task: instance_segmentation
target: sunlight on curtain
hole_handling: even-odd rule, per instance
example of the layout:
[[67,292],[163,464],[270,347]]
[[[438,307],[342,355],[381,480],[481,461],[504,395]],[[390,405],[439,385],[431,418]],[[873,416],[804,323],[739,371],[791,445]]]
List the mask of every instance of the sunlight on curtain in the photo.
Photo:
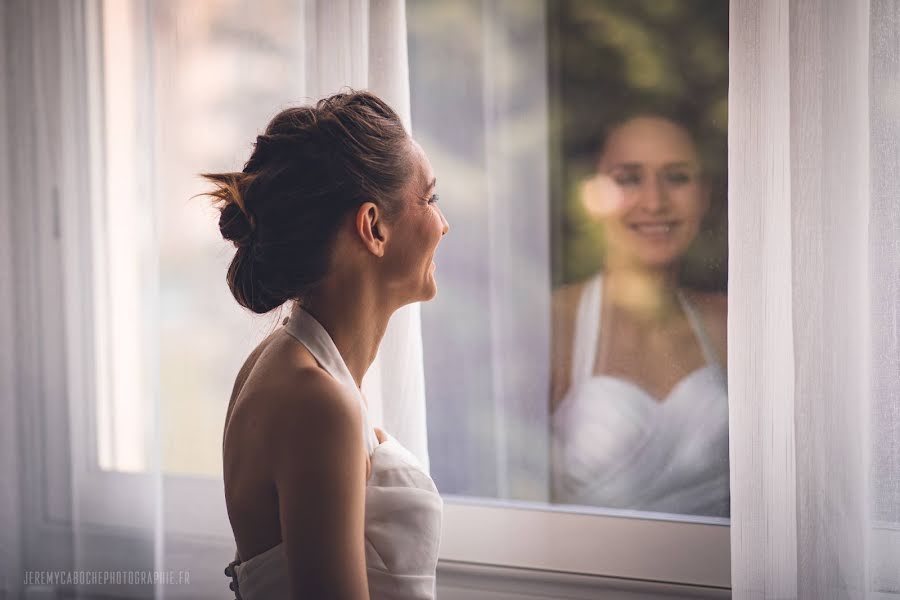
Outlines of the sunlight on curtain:
[[[155,249],[148,247],[158,217],[160,299],[160,417],[162,468],[167,473],[215,476],[221,472],[221,425],[237,369],[255,345],[279,323],[283,315],[252,316],[234,302],[223,279],[234,250],[219,237],[214,211],[204,197],[193,197],[207,189],[197,173],[239,168],[268,119],[284,106],[309,102],[348,87],[370,89],[386,98],[409,127],[409,98],[406,62],[406,24],[403,4],[394,0],[309,2],[278,0],[255,2],[217,0],[209,2],[107,2],[103,4],[102,75],[104,202],[93,206],[97,216],[95,303],[97,354],[97,446],[100,467],[113,471],[142,472],[157,449],[148,424],[153,422],[155,401],[145,394],[147,344],[142,329],[149,321],[141,317]],[[403,308],[393,317],[364,387],[376,420],[427,464],[421,340],[418,305]],[[159,204],[156,218],[149,197],[152,182]],[[149,182],[151,164],[157,175]]]
[[139,98],[148,88],[133,75],[146,61],[144,39],[135,36],[135,20],[143,17],[139,3],[106,2],[102,11],[102,83],[97,81],[103,109],[102,138],[105,177],[96,197],[103,200],[90,204],[94,229],[98,234],[92,238],[94,255],[94,338],[96,342],[96,424],[99,467],[103,469],[138,473],[148,469],[155,453],[152,443],[153,403],[149,383],[159,375],[150,369],[147,355],[157,349],[145,339],[145,327],[154,332],[158,323],[146,319],[147,299],[152,295],[156,256],[153,204],[148,200],[153,158],[148,136],[148,98]]
[[[88,382],[84,393],[70,395],[73,556],[65,555],[79,570],[190,571],[190,595],[205,598],[228,592],[220,567],[228,562],[228,553],[211,560],[208,551],[223,539],[233,551],[221,487],[221,440],[224,415],[237,371],[252,349],[286,314],[251,315],[232,299],[224,278],[235,249],[219,236],[216,212],[200,194],[209,188],[197,175],[203,171],[239,170],[269,119],[286,106],[307,103],[349,87],[372,90],[389,101],[410,127],[404,2],[397,0],[210,0],[205,2],[100,0],[71,6],[84,23],[85,80],[89,135],[71,146],[90,150],[67,159],[90,173],[90,227],[66,229],[67,247],[76,252],[80,234],[93,244],[84,258],[89,284],[72,274],[71,294],[83,300],[91,331],[70,338],[90,349],[71,359]],[[421,337],[417,304],[397,311],[364,388],[379,422],[427,465]],[[181,594],[185,590],[153,583],[104,589],[110,593]],[[77,308],[71,308],[72,331],[80,331]]]
[[782,3],[736,0],[731,3],[730,182],[731,257],[729,347],[735,349],[729,364],[731,424],[732,512],[732,582],[735,598],[840,598],[893,597],[900,592],[900,499],[897,467],[900,462],[900,398],[898,394],[900,270],[897,234],[900,230],[898,124],[900,117],[900,6],[889,0],[841,3],[805,0]]

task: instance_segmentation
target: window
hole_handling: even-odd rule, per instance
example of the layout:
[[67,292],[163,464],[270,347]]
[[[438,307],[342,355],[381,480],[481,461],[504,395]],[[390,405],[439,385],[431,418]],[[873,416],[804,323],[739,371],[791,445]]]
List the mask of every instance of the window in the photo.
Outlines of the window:
[[[63,494],[51,491],[51,517],[71,522],[80,546],[79,567],[101,569],[145,567],[158,549],[161,561],[192,572],[193,585],[223,588],[221,569],[208,558],[217,555],[226,564],[233,549],[221,485],[221,434],[233,375],[258,341],[277,324],[278,314],[253,320],[232,301],[224,276],[234,249],[217,234],[215,210],[198,193],[208,190],[197,173],[231,168],[244,160],[258,131],[282,105],[303,101],[296,77],[303,35],[302,4],[293,0],[249,2],[86,2],[83,14],[73,8],[72,28],[84,27],[73,37],[70,72],[84,76],[72,86],[83,104],[73,102],[71,126],[63,154],[80,172],[90,165],[77,198],[90,198],[86,211],[74,210],[75,203],[62,202],[63,253],[71,260],[66,271],[75,280],[86,273],[90,279],[71,281],[65,306],[69,370],[77,376],[68,382],[72,457],[63,444],[52,444],[52,464],[72,465],[71,507]],[[47,477],[68,494],[67,478]]]
[[[452,228],[437,253],[439,296],[422,307],[431,472],[449,503],[445,558],[728,587],[728,431],[725,357],[727,52],[728,10],[727,2],[622,2],[611,0],[460,2],[413,0],[407,3],[413,129],[439,175],[442,208]],[[642,541],[627,561],[585,538],[605,539],[623,529]],[[696,553],[672,572],[653,547],[693,541]],[[534,538],[510,548],[484,541],[534,530]]]
[[[617,193],[645,185],[669,195],[709,174],[710,194],[718,203],[705,218],[696,217],[682,276],[696,289],[717,291],[724,285],[724,100],[727,87],[727,8],[724,2],[643,3],[521,0],[409,0],[407,11],[413,134],[421,142],[439,175],[441,203],[453,229],[438,251],[439,298],[422,307],[431,465],[434,477],[447,499],[443,560],[513,566],[720,587],[728,587],[728,522],[705,511],[661,511],[658,505],[563,496],[556,483],[573,462],[561,459],[554,429],[555,346],[574,347],[574,334],[559,342],[564,324],[557,322],[559,292],[606,269],[607,229],[590,213],[598,179]],[[215,212],[199,194],[208,188],[196,174],[240,166],[261,126],[283,105],[303,102],[304,3],[291,0],[198,2],[98,3],[99,47],[90,55],[92,136],[92,265],[90,337],[100,361],[92,366],[97,403],[85,431],[92,449],[85,464],[95,522],[140,527],[164,518],[167,531],[197,539],[229,533],[219,484],[221,427],[235,372],[255,344],[278,323],[279,315],[253,320],[230,297],[223,277],[234,250],[215,231]],[[651,165],[628,159],[625,172],[600,172],[603,128],[623,127],[631,105],[657,117],[656,123],[695,153]],[[696,327],[676,328],[661,364],[690,371],[706,359]],[[629,391],[647,406],[672,382],[627,371],[638,363],[613,364],[597,359],[590,372],[637,379]],[[650,246],[668,244],[672,228],[671,206],[662,222],[634,224]],[[105,514],[104,497],[131,498],[121,513]],[[616,357],[624,354],[633,335],[603,341]],[[165,497],[162,517],[142,498],[147,492]],[[152,220],[136,219],[147,199],[157,199]],[[531,538],[516,547],[503,543],[513,529]],[[604,330],[620,331],[627,319],[605,317]],[[674,544],[691,549],[675,561],[666,550]],[[161,456],[150,450],[154,436],[165,441]],[[698,41],[688,52],[678,49],[685,36]],[[609,548],[611,535],[630,544]],[[159,330],[158,347],[143,345]],[[685,375],[673,368],[668,379]]]
[[[154,5],[146,33],[151,37],[155,56],[134,56],[144,42],[129,10],[121,3],[104,3],[103,91],[106,200],[104,242],[109,247],[135,249],[130,240],[147,238],[148,223],[132,221],[141,212],[134,203],[147,201],[146,188],[134,190],[149,158],[154,162],[153,182],[143,182],[159,200],[157,217],[159,257],[160,428],[164,443],[162,469],[171,474],[215,476],[221,473],[220,439],[225,407],[234,381],[222,373],[236,373],[248,353],[277,322],[277,315],[253,321],[231,298],[224,278],[233,250],[216,231],[216,213],[205,197],[194,197],[209,188],[197,175],[204,171],[227,170],[244,161],[259,130],[282,105],[302,101],[298,75],[302,38],[301,3],[286,0],[263,2],[161,3]],[[136,258],[98,247],[98,262],[106,267],[106,293],[97,296],[117,299],[97,311],[108,319],[107,331],[118,337],[116,347],[128,350],[112,358],[108,376],[114,381],[109,396],[122,404],[113,410],[101,403],[98,410],[100,462],[104,467],[125,470],[140,469],[144,462],[135,458],[140,449],[134,427],[122,426],[140,419],[138,393],[121,387],[137,380],[134,371],[141,362],[134,356],[144,335],[132,329],[142,322],[133,294],[143,286],[133,278],[144,271]],[[134,137],[141,133],[160,150],[154,157],[144,156]],[[134,73],[143,73],[152,59],[154,78],[148,84]],[[127,124],[143,121],[149,130],[137,133]],[[152,105],[143,107],[141,93],[150,92]],[[105,434],[113,430],[118,440]]]

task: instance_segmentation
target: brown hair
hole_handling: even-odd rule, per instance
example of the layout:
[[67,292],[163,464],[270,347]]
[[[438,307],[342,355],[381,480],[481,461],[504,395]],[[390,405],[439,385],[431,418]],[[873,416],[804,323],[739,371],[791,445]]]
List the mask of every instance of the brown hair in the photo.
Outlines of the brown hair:
[[209,173],[201,175],[217,187],[209,194],[220,211],[219,226],[222,236],[238,247],[227,273],[228,286],[239,304],[257,313],[266,313],[292,299],[302,300],[327,273],[334,240],[342,218],[368,200],[378,204],[390,220],[403,206],[399,194],[412,175],[410,139],[396,113],[379,97],[364,91],[348,91],[319,100],[315,105],[284,109],[271,120],[263,135],[258,136],[252,153],[241,172]]

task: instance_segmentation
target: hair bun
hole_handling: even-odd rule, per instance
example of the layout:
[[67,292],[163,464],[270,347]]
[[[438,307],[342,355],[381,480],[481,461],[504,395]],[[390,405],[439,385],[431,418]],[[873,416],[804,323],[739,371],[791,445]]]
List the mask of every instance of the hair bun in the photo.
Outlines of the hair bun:
[[236,247],[241,248],[248,247],[254,241],[255,227],[251,220],[235,202],[229,202],[221,210],[219,221],[219,228],[223,238],[233,242]]
[[206,194],[220,212],[218,225],[222,236],[238,247],[225,278],[238,304],[263,315],[290,299],[305,300],[316,288],[331,269],[331,258],[343,218],[367,201],[377,202],[387,222],[396,216],[407,202],[402,193],[417,172],[411,140],[399,117],[387,104],[369,92],[347,92],[323,99],[312,106],[286,108],[277,114],[256,139],[252,153],[240,172],[203,173],[202,177],[216,187]]

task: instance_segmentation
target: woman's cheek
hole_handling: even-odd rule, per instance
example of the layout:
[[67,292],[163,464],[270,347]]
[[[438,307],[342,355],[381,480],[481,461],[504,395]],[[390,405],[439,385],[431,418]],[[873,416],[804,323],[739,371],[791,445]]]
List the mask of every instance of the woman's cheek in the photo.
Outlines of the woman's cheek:
[[434,238],[433,245],[437,246],[437,244],[443,236],[443,218],[438,208],[432,208],[432,225],[433,223],[432,232],[432,237]]
[[696,186],[692,186],[688,189],[684,190],[677,195],[678,203],[686,218],[699,224],[703,219],[706,208],[701,192]]

